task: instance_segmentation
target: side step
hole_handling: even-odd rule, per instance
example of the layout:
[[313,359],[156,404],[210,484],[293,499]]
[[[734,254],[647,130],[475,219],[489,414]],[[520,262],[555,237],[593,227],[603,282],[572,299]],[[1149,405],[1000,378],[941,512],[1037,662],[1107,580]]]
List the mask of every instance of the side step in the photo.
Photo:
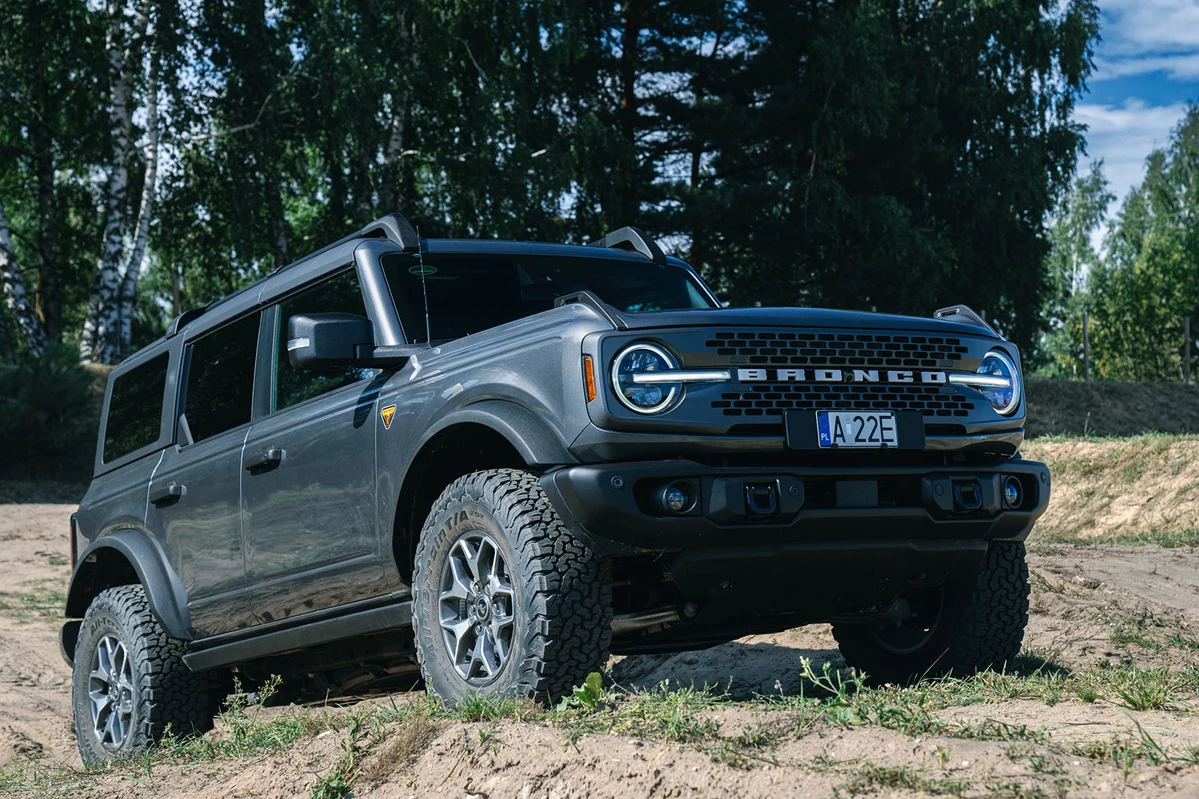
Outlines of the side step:
[[184,655],[183,661],[194,671],[202,671],[345,639],[406,627],[411,624],[411,601],[405,601],[331,617],[275,631],[258,634],[194,651]]

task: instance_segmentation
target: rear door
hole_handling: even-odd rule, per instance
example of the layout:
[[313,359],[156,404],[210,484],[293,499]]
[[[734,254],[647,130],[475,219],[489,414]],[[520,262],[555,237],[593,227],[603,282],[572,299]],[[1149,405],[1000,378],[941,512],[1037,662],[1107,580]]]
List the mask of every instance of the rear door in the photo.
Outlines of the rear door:
[[336,312],[367,315],[356,272],[348,264],[345,270],[282,298],[269,310],[269,344],[260,353],[260,361],[268,371],[258,381],[267,396],[246,442],[243,459],[243,503],[247,580],[253,608],[261,622],[275,621],[387,593],[377,521],[375,476],[376,370],[354,368],[323,374],[295,370],[289,363],[286,350],[287,322],[294,314]]
[[255,364],[261,313],[256,311],[185,342],[183,374],[177,420],[176,443],[166,449],[151,482],[147,515],[148,528],[159,531],[169,559],[183,582],[194,632],[199,638],[251,626],[255,621],[246,598],[240,501],[242,449],[250,427]]

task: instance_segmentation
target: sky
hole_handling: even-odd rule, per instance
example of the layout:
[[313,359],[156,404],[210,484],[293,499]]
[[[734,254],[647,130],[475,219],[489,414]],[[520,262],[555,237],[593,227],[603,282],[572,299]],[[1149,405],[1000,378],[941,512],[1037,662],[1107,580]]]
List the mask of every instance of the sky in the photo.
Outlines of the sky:
[[1095,52],[1096,69],[1089,82],[1089,91],[1076,107],[1076,120],[1087,125],[1087,153],[1078,171],[1086,171],[1091,160],[1102,159],[1113,192],[1119,198],[1108,211],[1113,213],[1129,189],[1143,180],[1145,158],[1153,149],[1166,145],[1170,131],[1179,121],[1188,102],[1199,102],[1199,0],[1100,0],[1102,39]]

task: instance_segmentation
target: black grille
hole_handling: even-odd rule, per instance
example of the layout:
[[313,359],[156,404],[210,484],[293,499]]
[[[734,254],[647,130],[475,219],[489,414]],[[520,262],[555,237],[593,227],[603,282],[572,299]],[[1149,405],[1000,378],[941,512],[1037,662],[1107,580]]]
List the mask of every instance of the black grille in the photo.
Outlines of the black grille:
[[782,384],[752,384],[743,386],[740,391],[723,392],[720,399],[711,402],[712,408],[721,409],[725,416],[742,417],[781,416],[786,410],[912,410],[921,412],[925,417],[965,417],[976,406],[960,393],[923,385],[831,384],[786,383]]
[[969,350],[958,338],[918,335],[841,333],[825,331],[809,332],[729,331],[715,333],[705,344],[719,356],[736,357],[736,363],[791,366],[874,366],[920,368],[947,368],[961,360]]

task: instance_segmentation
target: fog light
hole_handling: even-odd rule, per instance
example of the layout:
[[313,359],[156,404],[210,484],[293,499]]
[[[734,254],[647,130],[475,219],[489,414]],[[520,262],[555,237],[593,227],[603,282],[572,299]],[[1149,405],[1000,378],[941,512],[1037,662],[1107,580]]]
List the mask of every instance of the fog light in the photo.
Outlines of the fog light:
[[1019,508],[1022,503],[1022,490],[1021,485],[1018,479],[1014,477],[1009,477],[1005,479],[1003,488],[1004,494],[1004,499],[1007,505],[1012,508]]
[[662,492],[662,504],[668,511],[678,514],[685,513],[691,509],[694,503],[693,493],[690,486],[684,482],[677,482],[667,486]]

